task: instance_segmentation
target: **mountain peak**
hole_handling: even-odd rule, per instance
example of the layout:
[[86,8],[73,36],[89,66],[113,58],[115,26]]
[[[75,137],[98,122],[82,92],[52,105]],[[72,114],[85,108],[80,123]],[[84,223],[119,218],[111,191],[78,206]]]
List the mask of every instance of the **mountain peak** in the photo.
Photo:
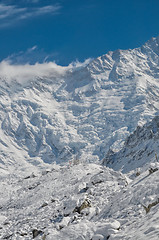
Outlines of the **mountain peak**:
[[149,55],[147,56],[151,56],[154,60],[153,54],[154,56],[154,54],[159,55],[159,36],[157,37],[153,37],[142,46],[141,49],[143,52],[144,53]]

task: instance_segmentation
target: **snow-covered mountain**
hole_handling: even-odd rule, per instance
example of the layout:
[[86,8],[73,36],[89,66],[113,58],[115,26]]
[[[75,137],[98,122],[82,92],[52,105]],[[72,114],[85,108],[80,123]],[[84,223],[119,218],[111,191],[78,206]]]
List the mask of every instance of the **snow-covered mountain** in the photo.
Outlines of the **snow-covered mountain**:
[[0,93],[0,108],[1,140],[0,144],[1,152],[1,169],[5,171],[9,168],[18,165],[18,169],[29,168],[33,165],[41,166],[45,163],[73,161],[96,162],[102,159],[109,149],[118,150],[123,146],[124,139],[139,125],[143,125],[146,121],[151,119],[158,113],[159,105],[158,101],[159,85],[159,37],[153,38],[140,48],[129,50],[118,50],[114,52],[109,52],[101,57],[75,66],[61,67],[53,63],[38,64],[34,65],[14,66],[2,61],[0,65],[0,74],[1,80]]
[[159,155],[159,119],[158,115],[159,111],[159,37],[153,38],[140,48],[129,50],[118,50],[114,52],[110,52],[94,60],[86,60],[83,64],[77,63],[64,67],[58,66],[54,63],[49,63],[30,65],[11,65],[5,61],[0,63],[0,191],[0,238],[12,240],[29,240],[34,238],[41,240],[128,240],[159,239],[158,219],[159,193],[158,173],[159,167],[158,159]]

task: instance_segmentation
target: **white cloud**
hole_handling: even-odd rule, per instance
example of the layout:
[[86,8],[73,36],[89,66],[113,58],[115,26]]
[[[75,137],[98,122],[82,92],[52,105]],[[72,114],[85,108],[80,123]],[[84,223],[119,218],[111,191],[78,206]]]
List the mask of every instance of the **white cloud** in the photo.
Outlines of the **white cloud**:
[[83,67],[87,66],[91,60],[92,59],[88,59],[83,62],[84,63],[77,62],[70,64],[67,66],[62,66],[58,65],[54,62],[37,63],[32,65],[30,64],[24,64],[14,65],[12,64],[8,61],[4,61],[0,62],[0,78],[4,78],[9,82],[10,82],[15,79],[19,82],[21,83],[25,83],[28,81],[35,79],[35,77],[45,77],[49,76],[54,77],[60,77],[64,75],[68,72],[66,71],[73,71]]
[[[40,1],[41,0],[28,0],[28,2],[36,3]],[[27,0],[25,0],[25,1],[26,1]]]
[[50,14],[54,15],[59,13],[59,11],[61,8],[61,6],[57,4],[53,5],[49,5],[40,7],[19,7],[16,5],[7,5],[3,3],[0,3],[0,28],[12,25],[20,20],[25,19],[32,18],[43,15]]
[[10,55],[6,58],[3,60],[9,62],[12,64],[17,65],[21,64],[20,65],[28,63],[29,64],[34,64],[38,62],[39,63],[50,62],[56,60],[58,60],[59,53],[57,52],[52,52],[48,54],[44,49],[39,49],[37,45],[33,45],[35,46],[29,48],[25,51],[22,51],[14,53]]
[[37,3],[41,1],[39,0],[22,0],[25,2]]
[[75,61],[70,63],[68,66],[68,68],[74,70],[72,71],[76,70],[74,71],[79,70],[82,68],[87,66],[93,59],[91,58],[89,58],[87,59],[83,62],[79,62],[78,60]]
[[37,63],[33,65],[28,64],[22,65],[13,65],[6,61],[2,61],[0,64],[0,77],[4,78],[9,82],[10,82],[15,79],[21,83],[25,82],[31,79],[33,80],[36,77],[42,77],[49,76],[50,74],[53,76],[58,76],[65,73],[68,68],[69,67],[65,67],[59,66],[55,63],[53,62],[45,63],[41,64]]
[[0,4],[0,19],[7,19],[8,17],[24,13],[24,11],[25,13],[27,9],[25,8],[17,8],[16,6],[10,5],[9,6],[2,4]]
[[36,45],[34,46],[33,47],[28,49],[27,51],[30,52],[35,51],[33,50],[37,49],[37,46]]
[[61,7],[57,5],[54,6],[50,5],[48,6],[41,7],[35,8],[33,8],[27,11],[23,14],[20,17],[19,15],[19,19],[26,19],[32,17],[34,17],[47,14],[54,14],[54,15],[60,12],[59,11],[59,10]]

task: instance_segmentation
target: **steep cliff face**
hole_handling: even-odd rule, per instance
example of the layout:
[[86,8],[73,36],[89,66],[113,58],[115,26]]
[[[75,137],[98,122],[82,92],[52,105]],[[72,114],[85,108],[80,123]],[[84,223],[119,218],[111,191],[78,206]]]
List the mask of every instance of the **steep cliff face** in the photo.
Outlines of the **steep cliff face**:
[[120,151],[115,153],[111,150],[110,149],[103,161],[104,164],[115,169],[116,170],[121,170],[125,173],[127,173],[131,171],[132,170],[136,170],[137,172],[137,168],[139,168],[146,169],[149,165],[151,163],[159,162],[159,117],[157,116],[150,122],[149,122],[142,127],[137,127],[137,129],[129,136],[127,138],[125,142],[124,146]]

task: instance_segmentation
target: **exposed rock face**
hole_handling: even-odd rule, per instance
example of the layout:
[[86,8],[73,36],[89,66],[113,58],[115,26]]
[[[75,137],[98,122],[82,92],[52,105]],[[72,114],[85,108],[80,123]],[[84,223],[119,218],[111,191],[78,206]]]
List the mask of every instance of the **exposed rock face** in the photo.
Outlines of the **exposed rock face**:
[[[159,147],[159,116],[156,116],[152,121],[146,124],[142,127],[137,127],[137,128],[126,140],[124,146],[120,151],[115,153],[111,150],[107,153],[106,157],[103,160],[103,164],[104,164],[117,170],[122,169],[123,172],[128,172],[135,169],[142,167],[146,164],[148,164],[151,162],[158,162],[159,150],[158,145]],[[150,174],[158,170],[158,167],[154,167],[149,169]]]
[[37,237],[38,235],[42,235],[43,233],[41,230],[33,229],[32,234],[33,232],[33,239]]
[[89,199],[85,199],[83,203],[79,206],[75,208],[73,212],[78,212],[80,214],[81,213],[83,209],[90,207],[91,207],[91,204]]

